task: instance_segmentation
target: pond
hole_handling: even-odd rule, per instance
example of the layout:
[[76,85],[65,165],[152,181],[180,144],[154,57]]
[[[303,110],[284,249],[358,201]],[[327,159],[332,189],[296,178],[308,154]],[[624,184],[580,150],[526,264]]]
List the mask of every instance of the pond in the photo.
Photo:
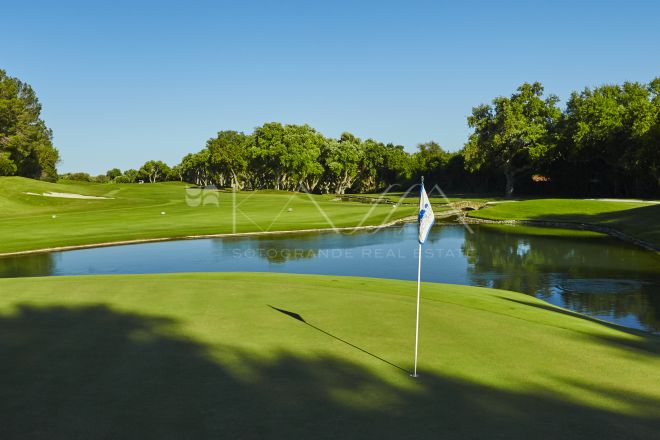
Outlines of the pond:
[[[469,231],[459,224],[435,225],[423,250],[422,281],[428,281],[500,288],[529,294],[560,306],[621,325],[656,332],[660,330],[660,259],[656,254],[610,237],[589,232],[532,227],[493,225],[473,225]],[[259,271],[345,275],[415,280],[417,272],[417,229],[415,223],[377,230],[348,233],[324,232],[320,233],[172,241],[107,247],[0,258],[0,277],[67,275],[221,271]]]

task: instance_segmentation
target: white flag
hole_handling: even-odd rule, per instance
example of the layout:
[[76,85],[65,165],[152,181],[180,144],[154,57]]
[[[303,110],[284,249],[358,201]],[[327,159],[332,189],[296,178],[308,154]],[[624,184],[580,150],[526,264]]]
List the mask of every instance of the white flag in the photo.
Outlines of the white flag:
[[433,211],[424,187],[422,182],[420,196],[419,214],[418,216],[419,226],[419,243],[422,244],[426,241],[427,236],[435,220]]

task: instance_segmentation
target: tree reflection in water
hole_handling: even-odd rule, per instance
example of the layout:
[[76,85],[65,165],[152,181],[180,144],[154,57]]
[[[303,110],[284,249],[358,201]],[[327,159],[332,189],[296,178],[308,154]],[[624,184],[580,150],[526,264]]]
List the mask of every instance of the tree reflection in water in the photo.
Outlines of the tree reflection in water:
[[464,254],[470,264],[468,270],[471,284],[527,293],[564,307],[593,316],[617,318],[621,323],[627,319],[635,319],[643,327],[653,331],[660,331],[660,292],[658,292],[660,260],[654,255],[606,236],[586,235],[577,240],[569,235],[533,235],[526,233],[529,229],[515,226],[481,225],[474,234],[465,233]]
[[0,258],[0,278],[26,277],[43,276],[48,276],[53,274],[55,265],[54,260],[57,254],[51,253],[41,253],[39,254],[32,254],[10,257]]

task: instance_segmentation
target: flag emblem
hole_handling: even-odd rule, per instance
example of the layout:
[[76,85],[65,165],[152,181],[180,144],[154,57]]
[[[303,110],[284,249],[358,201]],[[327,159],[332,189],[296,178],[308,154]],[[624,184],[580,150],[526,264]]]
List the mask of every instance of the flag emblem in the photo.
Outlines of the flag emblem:
[[429,232],[435,220],[433,211],[424,187],[422,183],[420,194],[420,200],[418,220],[419,224],[419,234],[418,238],[421,245],[425,242]]

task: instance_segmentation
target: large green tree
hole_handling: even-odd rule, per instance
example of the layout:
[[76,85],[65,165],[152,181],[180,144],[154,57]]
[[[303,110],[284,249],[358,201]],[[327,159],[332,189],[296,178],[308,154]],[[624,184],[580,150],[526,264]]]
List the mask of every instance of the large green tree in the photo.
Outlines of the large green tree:
[[323,174],[323,168],[319,162],[322,147],[326,141],[325,137],[308,125],[286,125],[284,132],[284,142],[287,147],[285,169],[289,170],[290,179],[286,188],[291,190],[296,189],[304,185],[306,189],[313,191],[318,184],[320,178]]
[[324,181],[322,188],[322,192],[328,192],[332,191],[336,194],[344,194],[347,190],[351,188],[358,174],[358,168],[361,156],[360,143],[359,139],[345,132],[339,140],[333,139],[328,139],[323,146],[321,157],[322,164],[325,170]]
[[595,181],[608,182],[610,186],[609,191],[616,195],[629,195],[644,192],[644,188],[653,185],[654,175],[657,189],[657,152],[660,147],[653,135],[660,111],[657,95],[657,80],[648,86],[640,83],[627,82],[622,85],[607,85],[572,93],[567,105],[563,132],[566,149],[566,158],[577,165],[585,173],[590,173]]
[[232,188],[239,189],[241,186],[242,175],[247,168],[248,162],[248,145],[250,140],[248,136],[241,132],[231,131],[222,131],[214,138],[208,140],[206,148],[209,150],[209,164],[211,171],[216,179],[222,184],[227,180],[231,182]]
[[474,130],[465,146],[465,156],[467,165],[473,170],[477,170],[485,166],[490,167],[504,174],[506,181],[505,196],[510,197],[513,193],[516,176],[523,172],[539,167],[553,158],[557,137],[555,132],[557,123],[562,113],[557,106],[558,98],[553,95],[543,98],[543,87],[538,81],[532,84],[525,83],[519,87],[516,92],[509,97],[499,97],[494,99],[491,105],[483,105],[473,108],[472,113],[468,118],[468,125]]
[[165,181],[171,170],[164,162],[151,160],[146,162],[139,171],[140,178],[147,180],[151,183]]
[[181,179],[195,184],[199,186],[204,186],[209,184],[212,180],[212,178],[209,164],[210,162],[210,154],[207,148],[197,153],[191,153],[185,156],[177,167],[177,172],[180,172]]
[[440,183],[441,176],[445,171],[450,154],[443,149],[439,144],[433,141],[429,141],[418,145],[418,150],[413,156],[413,161],[415,165],[416,174],[424,176],[427,182],[431,184]]
[[255,129],[251,153],[252,164],[256,178],[254,186],[259,187],[271,187],[275,189],[295,190],[302,184],[313,190],[323,172],[323,168],[318,162],[325,139],[322,135],[308,125],[283,125],[273,121]]
[[11,176],[16,174],[17,167],[13,160],[12,161],[9,152],[0,152],[0,176]]
[[56,165],[59,160],[59,153],[52,145],[52,133],[40,118],[41,106],[32,87],[16,78],[9,77],[4,70],[0,70],[0,175],[16,175],[33,178],[48,180],[53,180],[57,179]]
[[361,150],[358,177],[356,184],[357,191],[363,193],[368,193],[376,191],[379,187],[379,180],[378,182],[379,170],[385,165],[386,149],[384,144],[372,139],[368,139],[360,143]]
[[652,126],[646,134],[644,141],[644,155],[647,159],[646,164],[648,168],[652,187],[651,193],[654,195],[660,194],[660,77],[656,77],[649,85],[649,90],[651,94],[651,101],[653,105],[653,110],[655,114],[655,120]]
[[122,175],[122,173],[120,169],[118,168],[112,168],[106,172],[106,175],[109,180],[113,180],[118,177]]

